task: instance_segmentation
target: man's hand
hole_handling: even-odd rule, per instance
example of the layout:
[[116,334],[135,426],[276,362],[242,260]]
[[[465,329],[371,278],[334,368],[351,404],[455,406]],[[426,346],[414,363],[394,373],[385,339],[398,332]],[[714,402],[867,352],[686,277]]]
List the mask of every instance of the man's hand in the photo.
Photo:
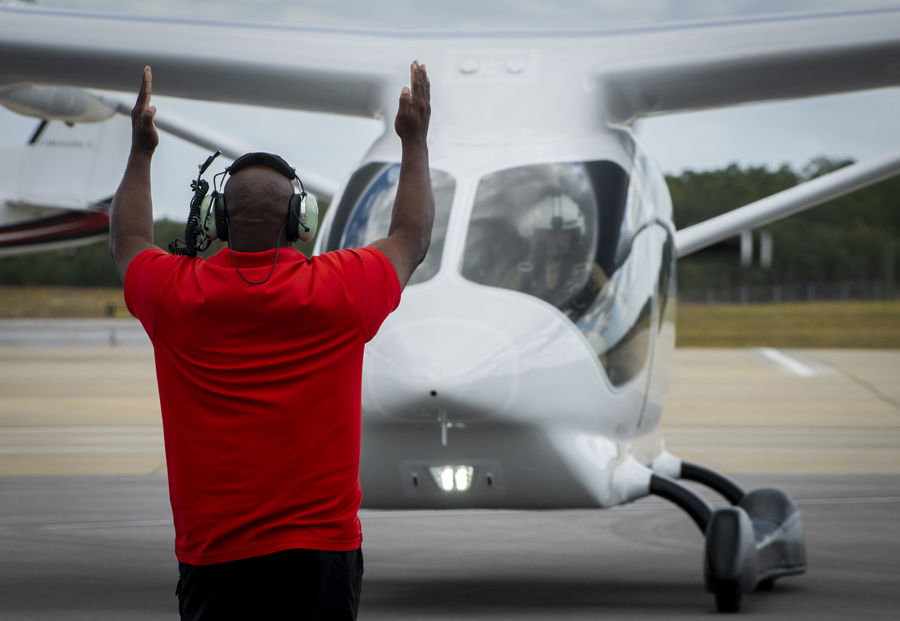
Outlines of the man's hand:
[[431,111],[430,102],[430,83],[424,64],[419,65],[418,61],[414,61],[410,66],[411,78],[411,88],[403,87],[401,93],[399,107],[395,121],[395,130],[402,142],[417,141],[424,141],[427,135]]
[[135,105],[131,113],[132,121],[132,148],[153,153],[158,145],[159,137],[153,119],[156,113],[156,108],[150,105],[152,81],[152,75],[150,67],[146,66],[144,70],[141,88]]

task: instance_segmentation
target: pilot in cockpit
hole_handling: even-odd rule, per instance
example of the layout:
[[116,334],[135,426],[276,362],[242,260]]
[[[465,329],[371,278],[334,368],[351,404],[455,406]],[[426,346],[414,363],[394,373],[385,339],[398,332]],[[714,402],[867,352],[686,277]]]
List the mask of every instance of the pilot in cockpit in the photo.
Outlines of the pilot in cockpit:
[[574,321],[585,311],[607,281],[607,277],[600,266],[593,261],[593,252],[587,234],[584,214],[576,202],[566,194],[559,193],[545,196],[536,204],[532,213],[533,239],[530,256],[513,267],[506,275],[502,287],[531,294],[552,304],[564,312]]

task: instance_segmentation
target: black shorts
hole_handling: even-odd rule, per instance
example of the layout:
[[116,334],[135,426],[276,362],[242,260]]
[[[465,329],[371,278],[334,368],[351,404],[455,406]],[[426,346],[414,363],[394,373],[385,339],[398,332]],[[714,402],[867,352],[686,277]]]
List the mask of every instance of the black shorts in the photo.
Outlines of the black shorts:
[[234,619],[250,619],[355,620],[358,612],[363,571],[363,557],[361,548],[350,552],[336,552],[299,549],[287,550],[267,555],[212,565],[198,566],[179,563],[179,580],[176,589],[181,620]]

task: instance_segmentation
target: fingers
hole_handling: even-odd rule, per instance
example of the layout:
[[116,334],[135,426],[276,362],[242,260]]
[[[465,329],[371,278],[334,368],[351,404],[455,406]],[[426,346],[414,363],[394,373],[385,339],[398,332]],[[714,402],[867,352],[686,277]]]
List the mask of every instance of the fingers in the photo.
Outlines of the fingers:
[[427,74],[426,67],[424,64],[419,65],[418,61],[414,61],[410,66],[410,70],[411,100],[416,103],[421,99],[426,102],[430,102],[430,81]]
[[137,100],[134,104],[134,108],[131,112],[132,119],[143,116],[145,111],[150,107],[150,92],[153,80],[153,75],[150,71],[150,67],[144,67],[144,74],[141,80],[141,88]]
[[145,66],[145,67],[142,79],[142,86],[141,90],[145,93],[149,101],[151,93],[152,87],[152,72],[150,66]]
[[152,75],[150,67],[146,66],[143,73],[141,87],[134,109],[138,114],[142,114],[149,106],[151,96],[152,82]]
[[418,61],[413,61],[410,66],[410,83],[412,88],[415,88],[417,82],[419,67]]
[[[413,61],[410,66],[410,89],[412,92],[416,92],[417,88],[418,69],[419,67],[418,61]],[[413,98],[411,93],[411,102]]]
[[408,114],[409,109],[411,102],[411,93],[409,87],[403,87],[401,91],[399,108],[398,111],[398,115],[404,115]]
[[429,80],[424,64],[421,68],[422,72],[422,93],[424,104],[430,111],[430,78]]
[[427,134],[428,121],[430,116],[430,83],[425,66],[416,61],[410,64],[410,87],[402,87],[397,114],[394,125],[398,135],[402,139],[415,139],[424,138]]
[[150,104],[152,85],[152,71],[148,65],[144,70],[139,94],[131,114],[132,120],[132,148],[146,151],[152,154],[158,145],[158,133],[153,121],[158,109]]

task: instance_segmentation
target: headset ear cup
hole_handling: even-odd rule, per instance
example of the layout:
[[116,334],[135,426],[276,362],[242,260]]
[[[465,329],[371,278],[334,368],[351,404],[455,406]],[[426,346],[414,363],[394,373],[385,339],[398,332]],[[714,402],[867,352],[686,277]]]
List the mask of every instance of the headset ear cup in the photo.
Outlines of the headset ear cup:
[[215,218],[212,207],[214,195],[210,195],[203,198],[200,209],[200,224],[203,235],[214,241],[218,239],[218,235]]
[[305,199],[305,203],[306,219],[304,223],[308,231],[302,227],[298,226],[298,237],[301,242],[308,242],[312,240],[316,233],[318,220],[318,206],[315,197],[307,195]]
[[226,210],[225,197],[223,193],[214,192],[211,200],[213,215],[215,222],[216,230],[219,240],[225,242],[229,242],[229,233]]
[[298,241],[300,234],[303,230],[300,225],[299,217],[302,205],[302,196],[298,193],[293,194],[289,204],[288,221],[286,231],[288,241],[292,243]]

